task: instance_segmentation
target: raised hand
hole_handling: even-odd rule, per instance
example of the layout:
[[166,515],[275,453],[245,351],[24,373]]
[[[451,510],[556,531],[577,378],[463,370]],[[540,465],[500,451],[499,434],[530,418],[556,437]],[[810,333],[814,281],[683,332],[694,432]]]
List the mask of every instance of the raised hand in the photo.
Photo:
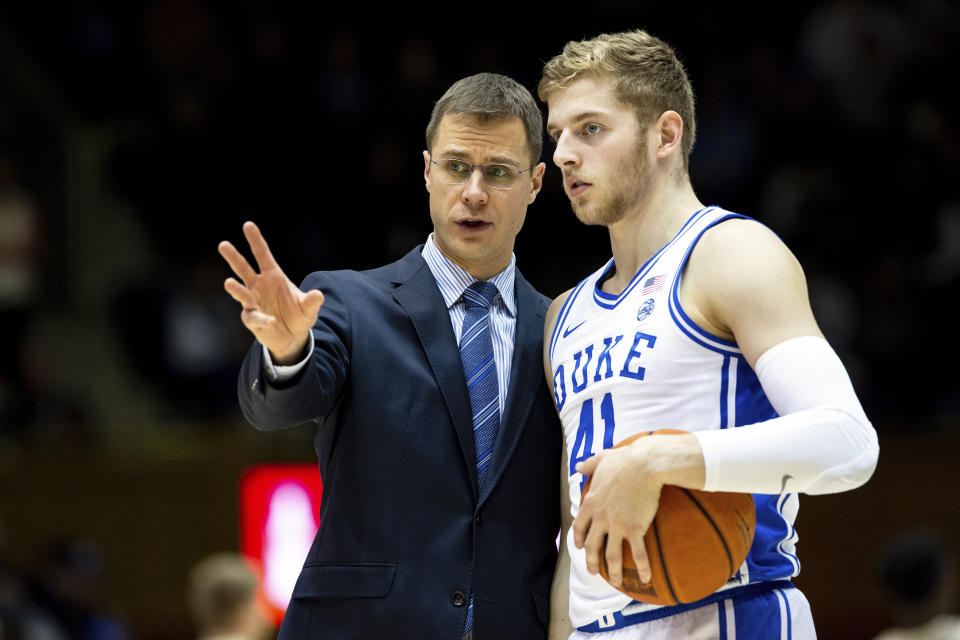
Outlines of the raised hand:
[[275,364],[292,364],[301,358],[309,337],[310,328],[314,325],[325,297],[319,290],[301,291],[281,270],[257,226],[248,220],[243,226],[244,233],[260,271],[256,272],[240,252],[228,240],[218,244],[218,251],[241,281],[230,277],[225,280],[224,287],[227,293],[242,305],[241,321],[268,350]]

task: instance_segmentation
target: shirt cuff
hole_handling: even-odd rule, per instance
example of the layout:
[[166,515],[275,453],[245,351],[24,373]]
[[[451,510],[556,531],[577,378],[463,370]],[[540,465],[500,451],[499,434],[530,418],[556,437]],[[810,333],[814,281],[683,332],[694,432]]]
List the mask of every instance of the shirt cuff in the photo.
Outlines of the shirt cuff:
[[313,352],[315,344],[312,331],[310,331],[306,350],[306,354],[302,360],[292,365],[276,365],[274,364],[267,348],[262,345],[263,363],[263,368],[268,378],[271,383],[282,383],[290,380],[296,376],[307,364]]

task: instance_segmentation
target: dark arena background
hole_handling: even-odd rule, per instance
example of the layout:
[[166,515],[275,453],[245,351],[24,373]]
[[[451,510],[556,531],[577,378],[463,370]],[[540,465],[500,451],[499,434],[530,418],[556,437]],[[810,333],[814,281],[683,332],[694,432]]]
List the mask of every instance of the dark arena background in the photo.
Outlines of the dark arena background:
[[[878,470],[866,487],[845,494],[803,497],[797,524],[802,571],[796,582],[810,599],[821,639],[869,639],[895,619],[878,565],[888,544],[905,533],[930,532],[958,552],[957,459],[960,448],[960,358],[954,326],[960,282],[960,130],[955,82],[960,75],[960,10],[953,2],[769,2],[761,9],[602,0],[567,7],[549,3],[401,3],[388,10],[305,9],[257,1],[0,2],[0,612],[40,611],[64,630],[61,638],[162,640],[194,637],[184,591],[191,566],[212,552],[240,550],[239,480],[252,464],[313,461],[310,426],[264,435],[245,423],[236,404],[236,373],[251,340],[222,284],[229,271],[215,249],[224,238],[244,247],[241,224],[256,220],[285,271],[298,283],[310,270],[375,267],[402,256],[430,232],[421,153],[431,106],[453,80],[480,71],[502,72],[534,90],[542,65],[569,40],[641,27],[671,43],[687,67],[697,98],[698,136],[691,160],[692,183],[701,200],[758,218],[785,240],[805,268],[816,318],[848,368],[882,445]],[[605,230],[581,226],[572,215],[547,141],[545,187],[530,209],[516,248],[518,265],[533,285],[552,297],[571,287],[610,256]]]

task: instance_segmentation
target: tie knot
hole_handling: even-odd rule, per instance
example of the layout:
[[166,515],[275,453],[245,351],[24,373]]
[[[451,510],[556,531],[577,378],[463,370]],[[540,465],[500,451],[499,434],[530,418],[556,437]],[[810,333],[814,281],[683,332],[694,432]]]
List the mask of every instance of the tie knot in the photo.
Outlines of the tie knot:
[[492,282],[486,281],[476,281],[464,290],[463,295],[463,299],[467,308],[480,307],[489,308],[498,292],[497,288]]

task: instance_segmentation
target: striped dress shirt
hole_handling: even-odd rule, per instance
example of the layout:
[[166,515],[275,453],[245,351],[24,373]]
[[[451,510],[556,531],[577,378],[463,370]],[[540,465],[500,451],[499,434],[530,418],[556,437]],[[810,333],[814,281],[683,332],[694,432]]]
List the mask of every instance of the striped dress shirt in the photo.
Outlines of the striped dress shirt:
[[[499,292],[490,308],[491,337],[498,378],[499,406],[501,416],[503,416],[509,387],[516,323],[516,301],[514,288],[515,274],[515,256],[511,255],[510,263],[505,269],[490,279]],[[422,255],[432,273],[448,309],[450,319],[458,345],[460,341],[465,308],[462,296],[465,289],[478,280],[463,269],[449,260],[439,249],[430,234],[422,251]]]

